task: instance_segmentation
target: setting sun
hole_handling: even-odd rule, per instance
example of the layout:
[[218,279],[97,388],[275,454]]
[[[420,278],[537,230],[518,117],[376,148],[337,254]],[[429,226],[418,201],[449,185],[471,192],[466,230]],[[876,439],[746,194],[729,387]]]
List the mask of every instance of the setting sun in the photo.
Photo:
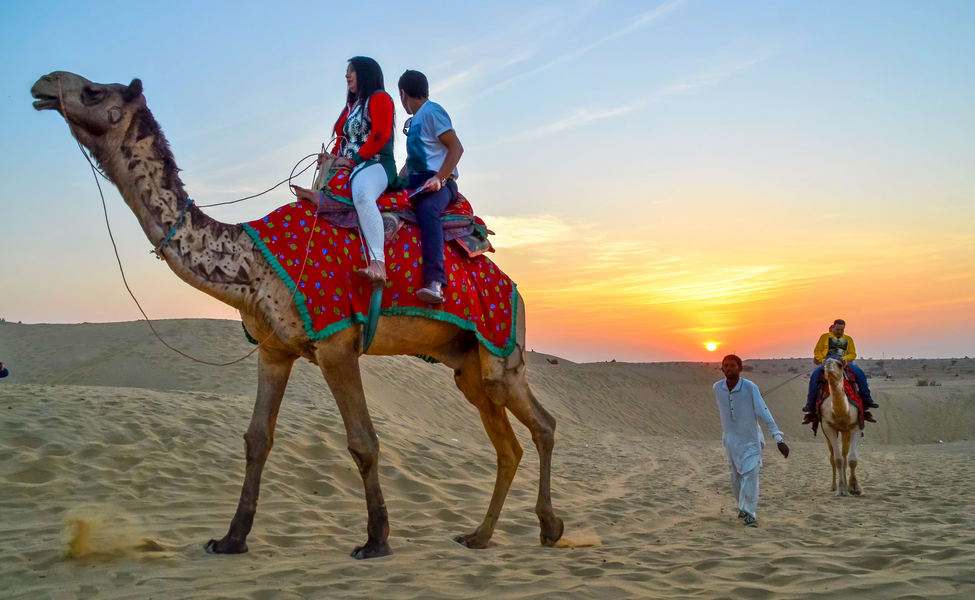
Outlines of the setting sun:
[[709,352],[713,352],[717,350],[719,343],[714,341],[708,341],[704,343],[704,345],[705,349]]

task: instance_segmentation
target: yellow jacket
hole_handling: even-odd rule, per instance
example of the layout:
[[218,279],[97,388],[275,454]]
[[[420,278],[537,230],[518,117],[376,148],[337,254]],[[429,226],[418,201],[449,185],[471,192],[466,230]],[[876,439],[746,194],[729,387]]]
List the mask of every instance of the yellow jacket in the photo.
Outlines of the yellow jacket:
[[836,353],[842,352],[842,357],[845,362],[850,362],[856,359],[857,357],[854,341],[851,337],[845,334],[838,339],[828,332],[821,335],[814,349],[814,360],[816,364],[821,364],[832,349]]

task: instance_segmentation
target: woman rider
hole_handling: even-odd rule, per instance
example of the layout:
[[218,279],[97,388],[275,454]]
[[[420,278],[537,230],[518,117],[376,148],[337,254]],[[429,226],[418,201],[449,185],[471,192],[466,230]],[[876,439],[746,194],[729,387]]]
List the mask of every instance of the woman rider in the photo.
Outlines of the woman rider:
[[350,59],[346,73],[347,91],[346,105],[335,123],[333,131],[337,141],[331,152],[349,161],[351,169],[351,194],[369,256],[368,266],[358,272],[375,283],[383,283],[386,279],[384,255],[384,227],[376,199],[397,180],[393,151],[394,104],[392,98],[385,92],[382,72],[378,63],[372,58],[357,56]]

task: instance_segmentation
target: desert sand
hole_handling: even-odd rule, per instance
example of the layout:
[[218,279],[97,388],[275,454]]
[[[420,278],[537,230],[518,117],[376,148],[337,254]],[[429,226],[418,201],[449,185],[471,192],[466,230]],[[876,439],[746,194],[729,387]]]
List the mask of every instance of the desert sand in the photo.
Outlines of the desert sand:
[[[458,546],[450,537],[473,529],[484,514],[495,477],[494,454],[474,410],[454,388],[451,370],[410,357],[363,358],[365,386],[382,445],[381,475],[391,522],[393,557],[357,562],[347,554],[365,538],[365,507],[358,475],[345,448],[343,424],[317,368],[306,362],[297,365],[286,394],[246,556],[211,556],[202,551],[205,540],[223,535],[236,506],[244,463],[242,436],[250,416],[256,380],[255,359],[223,369],[188,362],[157,344],[142,323],[51,325],[0,324],[0,357],[12,371],[0,384],[0,596],[7,598],[604,598],[765,597],[972,598],[975,586],[975,360],[860,360],[873,379],[880,423],[868,428],[861,449],[862,498],[833,497],[824,441],[799,424],[806,378],[799,376],[766,398],[794,451],[788,460],[766,447],[758,528],[743,528],[736,519],[710,386],[720,376],[715,363],[581,364],[532,353],[529,378],[539,399],[558,419],[552,496],[574,548],[541,548],[534,513],[538,460],[525,429],[514,423],[525,453],[491,547],[477,551]],[[161,330],[174,344],[204,357],[236,357],[249,349],[237,321],[160,321]],[[766,391],[810,368],[809,359],[747,361],[748,375]],[[919,378],[941,385],[917,386]]]

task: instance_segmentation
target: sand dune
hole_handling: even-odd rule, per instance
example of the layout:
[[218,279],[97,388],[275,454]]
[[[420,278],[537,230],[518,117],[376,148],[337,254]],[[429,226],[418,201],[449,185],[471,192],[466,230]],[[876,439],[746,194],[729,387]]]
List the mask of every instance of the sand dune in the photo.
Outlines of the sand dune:
[[[347,555],[364,537],[365,514],[359,477],[346,450],[341,419],[315,365],[298,365],[286,394],[247,556],[206,556],[201,543],[223,534],[235,507],[243,470],[243,442],[255,388],[254,359],[222,370],[198,365],[171,354],[147,335],[144,324],[19,325],[0,323],[0,357],[12,370],[0,387],[0,595],[13,598],[246,598],[745,597],[965,598],[975,594],[975,360],[861,361],[873,378],[882,422],[869,430],[862,446],[862,498],[832,498],[824,443],[797,423],[805,382],[800,375],[767,398],[795,451],[788,461],[767,451],[759,529],[743,529],[735,520],[709,385],[720,376],[713,364],[548,363],[546,355],[532,354],[530,378],[538,398],[559,420],[552,494],[572,540],[597,544],[581,548],[541,548],[534,513],[538,461],[525,430],[515,425],[525,453],[491,548],[474,552],[451,542],[451,536],[475,528],[486,508],[494,478],[494,455],[473,408],[456,392],[449,369],[407,357],[363,359],[365,385],[382,444],[381,478],[391,518],[393,557],[359,563]],[[236,321],[162,321],[161,330],[174,344],[204,356],[235,356],[249,350]],[[768,390],[808,369],[808,360],[749,361],[751,378]],[[918,387],[919,378],[942,384]]]

